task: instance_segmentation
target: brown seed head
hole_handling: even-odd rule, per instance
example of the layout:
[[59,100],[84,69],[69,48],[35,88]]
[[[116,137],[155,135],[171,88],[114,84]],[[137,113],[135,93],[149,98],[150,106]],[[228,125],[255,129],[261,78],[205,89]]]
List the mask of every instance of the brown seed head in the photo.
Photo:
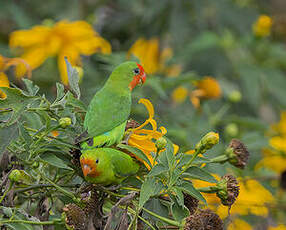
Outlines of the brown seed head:
[[184,230],[223,230],[223,223],[219,216],[209,209],[205,209],[203,210],[198,210],[192,215],[186,218],[186,223],[184,227]]
[[65,218],[67,228],[69,229],[78,230],[86,230],[87,228],[86,223],[87,225],[87,219],[86,215],[82,209],[75,204],[67,204],[63,209],[66,215],[66,220]]
[[184,205],[188,208],[191,215],[194,214],[198,207],[199,201],[199,200],[186,193],[184,193]]
[[218,187],[222,187],[220,188],[222,189],[217,192],[217,196],[221,199],[222,204],[226,206],[231,206],[236,200],[239,194],[239,189],[238,182],[234,176],[230,175],[224,175],[218,183]]
[[249,153],[246,147],[240,140],[236,139],[232,139],[226,151],[226,153],[229,157],[229,162],[235,166],[242,169],[246,166],[249,157]]

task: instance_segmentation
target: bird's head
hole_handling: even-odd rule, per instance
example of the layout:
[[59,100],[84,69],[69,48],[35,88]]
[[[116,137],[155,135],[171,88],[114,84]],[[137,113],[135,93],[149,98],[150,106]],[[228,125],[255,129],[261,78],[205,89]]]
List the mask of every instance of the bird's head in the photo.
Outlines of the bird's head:
[[128,90],[132,91],[136,85],[140,84],[144,84],[146,80],[146,74],[142,66],[139,64],[135,62],[131,61],[128,61],[121,64],[115,68],[110,77],[108,81],[113,87],[118,89],[122,88],[126,88]]
[[81,166],[84,177],[88,176],[91,177],[96,177],[100,175],[100,172],[97,170],[99,162],[99,159],[93,159],[87,156],[86,157],[82,155],[82,157],[80,159]]

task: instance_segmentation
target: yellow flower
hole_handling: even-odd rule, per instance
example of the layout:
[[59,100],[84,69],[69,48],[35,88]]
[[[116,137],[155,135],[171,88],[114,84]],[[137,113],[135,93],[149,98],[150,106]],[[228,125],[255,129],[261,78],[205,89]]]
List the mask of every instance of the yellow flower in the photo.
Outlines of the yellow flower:
[[144,67],[145,71],[149,74],[160,73],[164,73],[168,76],[174,77],[179,75],[181,71],[181,66],[179,65],[172,65],[167,67],[165,62],[173,56],[173,52],[171,48],[166,48],[161,51],[163,52],[160,52],[159,42],[159,38],[152,38],[148,40],[144,38],[139,38],[132,46],[129,50],[128,52],[128,56],[129,58],[132,54],[133,55],[138,58]]
[[[258,181],[251,179],[244,181],[240,180],[240,192],[238,197],[236,201],[233,205],[231,209],[231,214],[246,215],[251,214],[266,217],[268,214],[268,209],[267,205],[268,205],[274,202],[274,198],[270,192],[261,185]],[[228,216],[228,207],[220,205],[217,211],[220,217],[225,218]]]
[[239,229],[244,230],[252,230],[252,227],[246,222],[240,219],[236,219],[230,223],[227,229],[228,230],[235,230]]
[[195,108],[199,108],[200,106],[200,100],[203,99],[216,99],[220,97],[221,97],[222,92],[219,84],[216,80],[216,79],[212,77],[207,76],[200,80],[195,83],[197,88],[196,90],[192,91],[190,95],[190,99]]
[[286,226],[281,224],[276,227],[271,227],[271,226],[267,229],[270,230],[286,230]]
[[256,22],[253,25],[253,32],[256,36],[261,37],[265,37],[270,35],[271,29],[273,23],[272,18],[266,15],[260,15]]
[[[155,142],[152,140],[156,140],[163,136],[167,133],[167,131],[164,127],[160,127],[158,132],[157,128],[157,124],[155,120],[154,119],[154,109],[152,104],[149,100],[145,99],[141,99],[140,98],[139,103],[141,103],[145,106],[149,113],[149,117],[143,124],[136,128],[130,129],[126,132],[130,133],[130,135],[128,141],[128,145],[133,146],[143,151],[150,161],[153,166],[154,164],[154,159],[152,155],[152,153],[156,153],[157,148],[156,150]],[[152,128],[152,130],[144,128],[148,125],[149,124],[150,124]],[[149,167],[146,162],[142,162],[146,165],[147,169]],[[174,147],[174,150],[178,149],[178,147]]]
[[[25,68],[25,72],[27,72],[29,78],[31,75],[31,70],[28,64],[23,60],[19,58],[7,58],[0,55],[0,87],[9,87],[9,81],[7,75],[3,72],[6,70],[11,66],[16,66],[20,64],[23,64]],[[6,98],[6,94],[0,90],[0,98]]]
[[188,90],[184,87],[180,86],[176,88],[172,93],[172,100],[176,103],[183,103],[185,100],[188,94]]
[[[51,26],[44,26],[46,25],[35,26],[29,30],[21,30],[13,32],[10,36],[10,47],[19,47],[23,49],[23,53],[21,57],[23,59],[30,65],[32,69],[37,68],[44,63],[45,60],[50,57],[57,56],[58,60],[58,66],[62,82],[67,85],[68,81],[67,72],[64,59],[65,55],[73,66],[81,66],[80,55],[91,55],[97,52],[107,53],[111,53],[111,47],[109,43],[97,34],[93,29],[91,25],[84,21],[77,21],[73,22],[61,21]],[[16,69],[16,76],[19,78],[23,76],[24,65],[19,65]]]
[[270,138],[269,142],[270,146],[274,149],[264,149],[263,152],[264,158],[256,165],[256,169],[264,168],[268,168],[275,172],[280,173],[286,170],[286,117],[286,112],[284,111],[282,112],[281,113],[281,118],[279,122],[278,123],[271,126],[272,132],[274,131],[276,135],[271,138]]

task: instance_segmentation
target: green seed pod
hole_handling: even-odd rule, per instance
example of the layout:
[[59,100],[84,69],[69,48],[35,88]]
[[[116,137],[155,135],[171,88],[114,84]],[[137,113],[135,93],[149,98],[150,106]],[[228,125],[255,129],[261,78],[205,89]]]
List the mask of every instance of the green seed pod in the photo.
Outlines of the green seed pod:
[[161,150],[165,148],[167,144],[167,140],[163,137],[160,137],[155,143],[156,148],[159,150]]
[[26,184],[30,184],[32,181],[32,179],[30,175],[28,174],[23,170],[14,169],[9,175],[8,177],[12,182],[16,182]]
[[242,97],[242,96],[240,92],[241,91],[235,90],[233,90],[228,96],[229,101],[235,103],[237,103],[241,101]]
[[71,125],[72,121],[71,122],[71,118],[67,117],[63,117],[65,118],[61,118],[59,121],[59,124],[61,128],[66,128],[66,127]]

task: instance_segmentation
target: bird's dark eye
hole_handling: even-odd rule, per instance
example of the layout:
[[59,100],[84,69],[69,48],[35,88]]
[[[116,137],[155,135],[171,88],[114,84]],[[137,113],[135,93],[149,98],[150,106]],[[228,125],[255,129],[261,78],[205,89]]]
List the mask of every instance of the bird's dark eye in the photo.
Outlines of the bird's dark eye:
[[137,75],[141,72],[140,71],[139,68],[136,68],[132,71]]
[[100,161],[97,159],[96,162],[96,164]]

